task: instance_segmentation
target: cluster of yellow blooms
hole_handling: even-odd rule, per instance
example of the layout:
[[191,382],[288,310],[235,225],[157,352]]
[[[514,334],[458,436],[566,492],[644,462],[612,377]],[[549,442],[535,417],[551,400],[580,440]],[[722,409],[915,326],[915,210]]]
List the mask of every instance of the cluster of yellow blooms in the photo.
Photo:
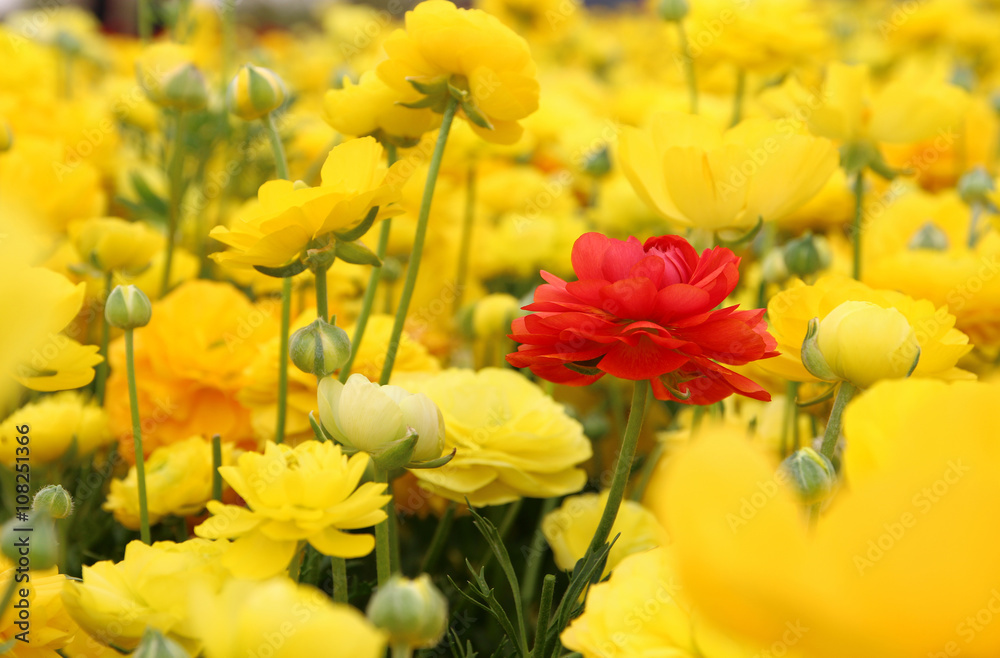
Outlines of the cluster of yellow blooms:
[[[0,654],[27,658],[403,656],[428,648],[458,656],[706,658],[1000,656],[1000,565],[994,553],[1000,515],[1000,267],[1000,2],[993,0],[659,0],[594,8],[576,0],[447,0],[329,5],[307,27],[251,29],[252,12],[237,4],[137,1],[139,37],[106,34],[92,14],[66,5],[12,13],[0,23],[0,509]],[[487,616],[472,630],[462,610],[471,601]],[[17,550],[25,523],[34,527],[30,557]]]

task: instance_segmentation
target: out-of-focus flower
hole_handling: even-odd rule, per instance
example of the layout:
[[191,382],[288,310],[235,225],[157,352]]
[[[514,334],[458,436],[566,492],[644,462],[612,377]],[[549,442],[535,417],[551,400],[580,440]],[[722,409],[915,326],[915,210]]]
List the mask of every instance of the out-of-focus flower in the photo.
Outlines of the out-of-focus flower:
[[519,301],[510,294],[491,294],[476,302],[472,314],[472,326],[474,333],[477,337],[492,337],[501,336],[507,333],[514,318],[520,315]]
[[510,145],[520,138],[522,130],[519,122],[538,108],[539,85],[536,79],[536,67],[526,41],[494,17],[479,10],[458,9],[453,3],[442,0],[427,0],[405,15],[406,29],[393,32],[382,45],[389,57],[376,68],[378,76],[390,87],[414,100],[421,99],[417,89],[438,89],[447,95],[449,85],[465,93],[468,100],[462,103],[459,114],[470,122],[470,127],[486,141]]
[[291,658],[328,655],[333,645],[338,655],[362,658],[379,658],[385,654],[385,636],[372,626],[359,611],[345,604],[332,603],[328,597],[315,588],[297,584],[286,578],[280,577],[262,582],[233,579],[226,582],[219,592],[203,592],[192,601],[193,625],[202,643],[205,658],[242,658],[260,653],[263,647],[269,647],[267,655],[276,658]]
[[818,135],[848,142],[880,141],[885,142],[913,142],[932,136],[940,129],[958,125],[968,103],[968,96],[965,91],[953,85],[927,77],[922,70],[911,68],[874,91],[868,65],[849,65],[835,62],[829,66],[824,91],[825,103],[811,113],[808,118],[810,129]]
[[[65,647],[79,630],[67,612],[60,597],[63,586],[68,579],[54,568],[43,570],[19,570],[15,564],[0,554],[0,587],[5,593],[12,580],[17,579],[17,597],[12,599],[6,609],[0,612],[0,645],[11,641],[14,650],[10,655],[17,658],[48,658],[57,656],[56,651]],[[27,600],[26,607],[15,608],[14,604],[22,600]],[[22,642],[15,637],[20,634],[29,639],[30,643]],[[28,610],[29,617],[26,621],[21,615],[21,610]],[[27,596],[20,596],[20,589],[27,590]]]
[[106,217],[71,223],[69,227],[69,234],[77,251],[87,264],[105,273],[116,271],[134,272],[148,266],[153,256],[164,247],[164,239],[162,235],[141,222],[131,222],[115,217]]
[[568,283],[544,271],[542,275],[549,283],[538,287],[534,303],[523,308],[534,313],[514,321],[512,338],[523,344],[506,359],[515,367],[528,367],[539,377],[568,385],[587,385],[608,374],[628,380],[651,380],[655,397],[696,404],[714,403],[734,393],[767,401],[769,394],[750,380],[719,364],[739,365],[776,355],[774,339],[768,334],[763,309],[739,311],[733,306],[713,311],[737,285],[739,260],[729,249],[718,247],[700,255],[681,236],[654,237],[641,244],[635,237],[623,242],[588,232],[573,245],[573,265],[579,280]]
[[207,102],[208,93],[204,76],[195,66],[193,62],[194,54],[192,48],[172,42],[160,42],[147,47],[136,61],[136,75],[139,83],[151,101],[161,107],[182,111],[198,110],[204,107]]
[[[563,570],[572,571],[577,562],[585,555],[607,502],[608,495],[606,491],[600,494],[582,494],[566,498],[560,507],[549,514],[542,520],[541,529],[552,550],[556,564]],[[653,514],[636,501],[627,500],[622,503],[609,536],[618,536],[609,554],[605,568],[605,574],[612,572],[625,557],[654,548],[664,540],[663,531]]]
[[239,577],[262,578],[276,575],[288,566],[300,541],[307,541],[320,553],[342,557],[359,557],[369,554],[374,547],[374,538],[368,534],[353,534],[344,531],[370,527],[386,519],[383,507],[389,498],[381,493],[386,485],[372,482],[359,485],[369,459],[368,455],[359,453],[350,458],[342,454],[340,447],[330,442],[307,441],[294,448],[281,444],[267,443],[264,454],[249,452],[241,455],[236,465],[219,468],[224,479],[247,504],[247,508],[210,501],[207,506],[213,516],[194,529],[199,537],[236,539],[221,559],[226,567]]
[[[1000,651],[1000,630],[987,624],[956,635],[956,624],[997,599],[993,584],[1000,579],[1000,568],[993,552],[1000,515],[1000,484],[995,477],[997,418],[989,410],[999,392],[997,386],[971,382],[950,383],[909,379],[880,382],[854,401],[845,414],[845,468],[851,483],[811,530],[802,520],[801,504],[775,473],[774,464],[755,451],[740,433],[701,435],[672,465],[660,484],[652,483],[660,520],[671,534],[679,576],[699,614],[728,634],[763,648],[781,639],[791,621],[809,630],[799,635],[794,647],[803,657],[877,656],[896,658],[930,654],[962,641],[962,652],[985,657]],[[921,573],[921,587],[913,587],[913,573]],[[950,409],[948,414],[928,413],[938,407]]]
[[548,497],[577,492],[586,482],[586,473],[578,466],[591,457],[592,449],[579,423],[567,415],[563,407],[544,394],[540,388],[516,372],[494,368],[486,368],[476,372],[453,369],[428,377],[399,377],[398,382],[409,390],[425,393],[442,411],[446,429],[445,450],[458,450],[451,462],[439,468],[413,471],[424,488],[459,503],[467,497],[473,506],[505,504],[521,497]]
[[497,18],[517,33],[525,36],[531,44],[547,43],[571,33],[574,27],[578,24],[584,9],[580,0],[478,0],[475,4],[478,8]]
[[269,69],[246,64],[239,70],[227,89],[227,102],[231,112],[242,119],[249,121],[260,118],[279,108],[285,101],[287,92],[284,83],[278,75]]
[[837,151],[829,140],[812,136],[793,121],[747,120],[724,132],[711,120],[700,116],[673,112],[656,114],[647,130],[626,127],[621,135],[620,160],[624,172],[641,198],[652,208],[666,218],[681,225],[715,231],[722,229],[749,229],[759,221],[777,221],[791,213],[818,193],[836,168],[838,161]]
[[672,556],[667,548],[656,548],[625,557],[607,581],[590,587],[583,614],[572,621],[560,636],[563,645],[587,658],[736,658],[752,655],[743,646],[719,633],[696,614],[671,563]]
[[158,542],[149,546],[137,540],[127,544],[122,562],[103,561],[83,567],[82,581],[66,581],[62,593],[63,602],[72,617],[91,637],[104,644],[129,649],[138,645],[146,628],[151,626],[182,645],[191,653],[198,653],[201,641],[195,630],[191,595],[196,586],[217,592],[226,576],[218,557],[227,549],[225,544],[195,539],[178,544],[171,542]]
[[[90,403],[86,394],[74,391],[64,391],[27,404],[10,415],[0,426],[0,463],[13,467],[19,437],[27,433],[30,437],[30,456],[33,464],[45,464],[52,463],[71,451],[77,455],[87,455],[111,441],[113,437],[109,427],[107,414],[98,406]],[[26,426],[30,429],[23,431],[17,430]]]
[[[211,444],[199,435],[186,440],[160,447],[152,452],[145,462],[149,525],[155,525],[166,515],[187,516],[200,512],[211,497],[212,489],[212,459]],[[126,527],[137,531],[140,527],[140,521],[137,470],[133,465],[124,479],[111,480],[110,490],[102,508],[112,513],[117,521]],[[223,465],[231,462],[231,444],[223,444]]]
[[318,404],[319,416],[325,430],[338,441],[349,448],[366,452],[377,457],[415,432],[418,438],[409,461],[422,462],[440,457],[444,442],[445,428],[441,412],[434,403],[423,393],[412,394],[398,386],[379,386],[360,373],[350,375],[345,385],[333,377],[326,377],[318,383]]
[[[243,372],[256,355],[258,346],[277,334],[276,320],[281,305],[274,301],[253,305],[231,285],[205,281],[192,281],[182,285],[154,305],[150,323],[134,333],[134,352],[144,449],[147,456],[157,447],[184,440],[194,435],[210,436],[218,432],[224,442],[255,447],[248,410],[237,401],[236,396],[243,384]],[[108,381],[106,405],[113,434],[120,436],[119,450],[130,462],[134,460],[134,451],[123,338],[110,345],[109,360],[112,371]]]
[[301,186],[287,180],[271,180],[262,185],[258,194],[259,203],[227,228],[218,225],[209,235],[232,248],[212,255],[217,262],[230,262],[244,265],[279,268],[297,260],[313,241],[331,233],[349,230],[362,222],[371,209],[378,207],[376,221],[399,214],[402,210],[390,205],[399,199],[399,188],[405,180],[400,169],[406,164],[401,161],[390,167],[386,167],[383,149],[373,137],[364,137],[338,145],[331,150],[321,171],[322,185],[315,187]]
[[412,99],[412,89],[404,96],[381,80],[374,71],[365,71],[356,85],[345,77],[342,88],[327,91],[324,101],[324,119],[336,130],[346,135],[357,136],[374,135],[388,139],[419,139],[424,133],[433,128],[439,117],[427,108],[412,109],[401,105],[398,101]]
[[[928,300],[917,300],[895,291],[874,289],[845,276],[832,275],[822,277],[812,286],[794,280],[788,289],[771,298],[768,305],[768,314],[771,330],[778,344],[779,357],[759,363],[762,368],[793,381],[806,382],[820,381],[802,365],[802,343],[806,339],[809,320],[819,318],[820,322],[845,302],[867,302],[884,309],[894,309],[901,314],[912,329],[919,345],[919,359],[911,376],[950,379],[972,378],[971,374],[954,366],[958,360],[972,349],[967,336],[954,328],[956,318],[945,307],[937,308]],[[875,380],[861,373],[875,362],[882,362],[888,357],[874,354],[887,346],[869,347],[871,335],[854,334],[856,343],[837,353],[852,361],[865,385]]]

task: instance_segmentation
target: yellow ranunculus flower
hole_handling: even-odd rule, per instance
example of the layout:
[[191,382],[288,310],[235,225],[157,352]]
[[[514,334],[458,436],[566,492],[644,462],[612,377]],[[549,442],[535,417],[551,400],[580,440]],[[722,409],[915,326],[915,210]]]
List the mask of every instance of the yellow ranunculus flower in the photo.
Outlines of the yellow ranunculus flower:
[[440,118],[427,108],[413,109],[400,105],[398,101],[412,99],[412,93],[404,96],[381,80],[374,71],[365,71],[356,85],[345,76],[342,88],[329,90],[324,99],[324,119],[336,130],[344,135],[358,136],[380,134],[390,138],[419,139],[424,133],[433,128]]
[[[538,109],[539,86],[536,76],[536,67],[526,41],[494,17],[482,11],[461,9],[446,0],[426,0],[405,14],[406,29],[393,32],[382,45],[389,57],[375,69],[385,83],[410,99],[420,99],[410,81],[428,85],[448,83],[468,91],[473,106],[493,127],[485,128],[470,121],[470,127],[486,141],[510,145],[520,138],[523,129],[518,122]],[[466,117],[463,109],[458,114]]]
[[892,143],[913,142],[932,136],[939,130],[959,125],[968,101],[968,95],[960,88],[948,83],[928,78],[924,70],[913,67],[905,71],[873,92],[868,65],[850,65],[836,62],[829,65],[824,91],[825,103],[810,114],[808,121],[811,130],[819,135],[848,142],[855,142],[872,140]]
[[[895,309],[901,313],[914,332],[920,349],[920,357],[911,376],[950,379],[963,379],[974,378],[971,374],[956,367],[957,361],[972,349],[967,336],[954,328],[956,318],[948,312],[946,307],[937,308],[928,300],[917,300],[895,291],[874,289],[862,283],[841,275],[830,275],[819,278],[812,286],[796,280],[785,290],[771,298],[768,304],[768,329],[778,342],[779,356],[759,362],[759,366],[765,370],[793,381],[806,382],[820,381],[806,370],[801,361],[802,344],[806,337],[809,320],[818,317],[821,323],[836,308],[846,301],[868,302],[886,309]],[[858,344],[853,348],[867,355],[879,349]],[[871,336],[861,336],[853,340],[871,342]]]
[[[566,498],[560,507],[543,518],[541,525],[542,531],[551,548],[557,566],[566,571],[572,571],[577,562],[584,556],[596,529],[608,498],[608,491],[598,494],[582,494]],[[663,531],[653,514],[639,503],[626,499],[620,508],[609,536],[613,538],[620,534],[611,549],[604,570],[605,574],[612,572],[623,559],[632,554],[646,551],[659,545],[664,539]]]
[[795,641],[793,649],[813,658],[856,656],[908,658],[949,651],[970,656],[993,656],[1000,652],[1000,627],[973,621],[979,610],[997,609],[1000,566],[995,555],[1000,515],[1000,455],[996,448],[997,419],[990,409],[1000,393],[998,385],[973,382],[948,383],[910,379],[880,382],[851,403],[845,415],[845,469],[850,481],[812,530],[803,520],[802,509],[791,490],[775,475],[775,464],[755,452],[740,433],[701,435],[673,464],[660,484],[653,483],[660,519],[671,533],[679,576],[699,614],[730,635],[764,647],[782,639],[789,621],[810,629]]
[[656,114],[647,130],[626,127],[621,135],[620,154],[621,167],[638,194],[653,209],[668,219],[682,225],[714,231],[722,229],[748,229],[758,222],[779,220],[805,203],[819,191],[838,165],[838,154],[830,140],[811,136],[792,120],[749,119],[724,132],[709,118],[675,112]]
[[920,347],[913,329],[903,314],[895,308],[884,308],[874,303],[861,301],[845,301],[833,310],[819,323],[816,338],[817,350],[835,377],[865,388],[882,379],[906,378],[914,368],[920,355]]
[[158,542],[148,546],[137,540],[127,544],[122,562],[102,561],[82,569],[82,581],[69,581],[63,586],[62,599],[71,616],[91,637],[103,644],[130,649],[137,646],[147,626],[155,628],[182,645],[194,655],[199,651],[200,641],[194,625],[194,612],[191,608],[193,592],[197,587],[217,591],[227,575],[218,558],[226,549],[225,543],[194,539],[178,544],[171,542]]
[[511,331],[511,323],[513,319],[521,315],[521,302],[513,296],[505,293],[494,293],[486,296],[476,302],[472,312],[472,326],[475,336],[479,338],[494,338],[500,336],[504,336]]
[[113,217],[91,219],[71,224],[69,228],[69,234],[79,255],[88,264],[103,272],[140,270],[148,266],[153,256],[163,248],[165,241],[162,235],[141,222],[131,222]]
[[[212,459],[211,444],[200,436],[195,436],[186,440],[158,448],[146,459],[145,466],[149,521],[151,525],[158,523],[165,515],[188,516],[203,510],[212,493]],[[129,529],[136,530],[140,528],[138,487],[136,466],[132,466],[125,478],[112,480],[107,498],[101,509],[112,512],[116,520]],[[231,444],[223,444],[223,464],[231,463]]]
[[321,171],[322,185],[315,187],[299,187],[290,180],[271,180],[262,185],[258,194],[259,204],[246,215],[234,221],[229,228],[217,226],[209,234],[232,249],[211,255],[218,262],[230,262],[251,266],[282,267],[294,261],[309,247],[312,241],[335,231],[345,231],[358,225],[372,208],[379,207],[376,221],[399,214],[402,210],[389,205],[400,199],[400,187],[405,180],[402,161],[387,168],[382,147],[373,137],[364,137],[338,145],[331,150]]
[[752,655],[745,647],[719,633],[696,614],[672,565],[672,556],[668,548],[662,547],[626,556],[607,580],[591,587],[588,593],[583,614],[572,621],[559,638],[566,648],[582,653],[585,658],[748,658]]
[[[13,598],[5,609],[0,612],[0,645],[13,641],[12,653],[8,654],[14,658],[56,658],[56,651],[65,647],[79,631],[66,610],[60,597],[63,586],[68,579],[54,568],[45,570],[20,571],[4,556],[0,554],[0,591],[6,592],[11,580],[20,575]],[[14,608],[23,599],[28,600],[27,607]],[[15,637],[20,634],[28,639],[27,644]],[[28,591],[27,597],[20,596],[21,588]],[[20,618],[22,614],[27,614],[27,619]],[[19,627],[18,622],[27,624]],[[22,579],[27,574],[28,580]]]
[[593,449],[580,424],[566,414],[564,408],[521,374],[508,369],[486,368],[479,371],[451,369],[432,376],[393,379],[408,390],[423,392],[441,408],[446,428],[445,450],[457,449],[456,457],[443,467],[413,471],[423,487],[448,499],[462,503],[467,497],[473,506],[505,504],[521,497],[551,497],[580,491],[586,481],[586,472],[579,466],[591,457]]
[[205,658],[245,658],[263,653],[263,647],[269,647],[266,655],[272,658],[336,655],[354,658],[381,658],[385,652],[386,638],[361,613],[348,605],[331,602],[327,596],[313,587],[296,584],[284,576],[262,582],[233,579],[228,581],[217,594],[210,592],[197,593],[191,604],[195,628],[202,642]]
[[235,466],[219,468],[224,479],[247,504],[246,508],[212,501],[207,504],[213,516],[194,529],[199,537],[236,539],[223,558],[223,562],[237,577],[262,578],[276,575],[288,566],[300,541],[308,541],[319,553],[341,557],[362,557],[374,549],[374,538],[368,534],[353,534],[344,531],[370,527],[386,519],[383,507],[390,497],[382,494],[386,485],[372,482],[359,485],[369,460],[368,454],[359,453],[349,458],[334,443],[311,440],[293,448],[268,442],[263,453],[243,453]]
[[[64,391],[27,404],[10,415],[0,426],[0,463],[10,466],[15,465],[15,451],[18,446],[17,438],[26,433],[30,436],[30,456],[33,464],[47,464],[58,460],[75,444],[75,455],[88,455],[112,440],[107,415],[102,408],[89,402],[88,395],[75,391]],[[16,428],[27,425],[30,429],[26,432],[19,432]]]

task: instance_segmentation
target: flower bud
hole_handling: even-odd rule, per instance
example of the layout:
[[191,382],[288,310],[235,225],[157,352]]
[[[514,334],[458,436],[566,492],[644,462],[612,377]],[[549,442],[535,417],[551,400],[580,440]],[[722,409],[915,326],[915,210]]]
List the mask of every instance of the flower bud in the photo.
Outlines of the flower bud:
[[838,306],[819,322],[812,322],[802,349],[803,363],[814,376],[828,381],[845,380],[865,389],[880,380],[908,377],[916,366],[920,355],[920,346],[913,329],[903,314],[895,308],[884,308],[870,302],[858,301],[847,301]]
[[14,138],[12,131],[8,122],[2,118],[0,118],[0,154],[1,154],[9,150],[13,145]]
[[611,161],[609,151],[606,145],[598,149],[587,154],[583,163],[583,171],[588,174],[595,177],[602,177],[608,174],[611,169]]
[[192,65],[188,64],[175,71],[165,81],[163,87],[163,100],[159,103],[166,107],[184,111],[194,111],[202,109],[207,105],[208,96],[207,87],[203,74]]
[[139,57],[136,64],[137,78],[150,100],[161,107],[185,111],[203,109],[207,103],[208,93],[204,77],[192,63],[193,53],[184,47],[170,43],[160,43],[147,48]]
[[949,241],[946,233],[936,224],[932,221],[928,219],[914,234],[909,241],[907,246],[911,250],[915,250],[924,249],[938,251],[946,251],[949,247]]
[[[376,458],[386,452],[386,458],[398,462],[399,452],[408,449],[408,443],[413,443],[409,461],[421,462],[439,458],[444,446],[444,424],[442,414],[435,404],[424,394],[413,394],[395,385],[380,386],[368,380],[364,375],[354,373],[344,385],[331,376],[320,380],[318,395],[318,411],[323,428],[337,441],[348,447],[368,453]],[[415,443],[409,437],[414,433],[418,437]]]
[[281,78],[271,70],[246,63],[239,71],[230,83],[227,93],[227,101],[230,112],[247,121],[260,118],[279,108],[285,101],[287,94],[285,86]]
[[785,255],[783,249],[777,248],[769,251],[762,261],[762,276],[764,280],[769,283],[781,283],[787,280],[791,276],[785,262]]
[[[0,528],[0,550],[5,557],[18,566],[23,565],[22,559],[27,558],[29,569],[34,570],[48,569],[56,564],[58,553],[58,541],[53,519],[43,512],[33,512],[26,521],[20,521],[15,517],[11,519]],[[29,549],[22,553],[25,540]]]
[[956,188],[959,195],[967,205],[981,204],[988,204],[990,195],[995,189],[994,181],[984,167],[978,165],[959,179]]
[[343,329],[317,318],[316,320],[292,334],[289,347],[292,362],[300,370],[320,378],[326,377],[344,365],[350,356],[352,347],[349,337]]
[[658,13],[663,20],[673,22],[681,21],[689,12],[689,5],[687,0],[660,0],[657,6]]
[[413,580],[397,574],[391,577],[372,597],[367,608],[367,615],[374,625],[388,633],[390,646],[403,645],[411,648],[431,648],[440,641],[448,627],[448,604],[444,596],[433,584],[426,573]]
[[837,485],[837,477],[833,465],[828,458],[809,447],[805,447],[798,450],[783,461],[780,468],[785,472],[804,503],[809,505],[822,502],[831,495]]
[[510,332],[512,320],[520,314],[521,302],[510,294],[490,294],[477,302],[472,313],[472,325],[475,335],[479,337],[496,336],[503,336]]
[[45,486],[35,495],[33,503],[33,511],[44,512],[54,519],[64,519],[72,514],[74,505],[71,495],[59,484]]
[[800,277],[810,275],[829,267],[832,258],[832,254],[826,238],[822,236],[814,236],[810,231],[806,234],[787,243],[784,248],[784,263],[789,273]]
[[121,329],[132,329],[145,326],[150,322],[152,312],[150,300],[141,290],[134,285],[123,286],[119,285],[112,290],[105,304],[105,318],[110,325]]
[[131,658],[190,658],[190,654],[176,641],[163,635],[160,630],[148,626],[137,648],[130,654]]

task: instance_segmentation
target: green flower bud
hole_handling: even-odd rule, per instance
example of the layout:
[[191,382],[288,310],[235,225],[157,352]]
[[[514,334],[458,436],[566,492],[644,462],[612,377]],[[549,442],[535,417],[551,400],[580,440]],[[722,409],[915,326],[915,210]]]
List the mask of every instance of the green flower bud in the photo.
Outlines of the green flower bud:
[[8,521],[0,530],[0,549],[5,557],[18,566],[26,566],[32,570],[48,569],[56,564],[58,553],[58,541],[53,519],[43,512],[33,512],[27,521],[20,521],[15,517]]
[[207,86],[203,75],[193,64],[185,64],[168,73],[164,78],[162,84],[162,96],[158,101],[162,106],[183,111],[194,111],[202,109],[207,105],[208,95]]
[[345,364],[351,353],[351,342],[345,331],[317,317],[315,321],[293,333],[290,340],[290,354],[293,364],[301,371],[321,378],[330,375]]
[[979,166],[966,173],[960,178],[956,188],[963,201],[968,205],[989,203],[989,196],[995,189],[995,183],[983,166]]
[[190,658],[190,654],[176,641],[163,635],[159,630],[148,626],[139,645],[131,654],[131,658]]
[[121,329],[132,329],[145,326],[150,322],[152,312],[151,304],[147,296],[134,285],[123,286],[119,285],[112,290],[105,304],[105,318],[110,325]]
[[788,272],[793,275],[800,276],[810,275],[829,267],[832,258],[832,254],[826,238],[822,236],[814,236],[810,231],[802,236],[790,241],[784,247],[784,259]]
[[260,118],[279,108],[285,102],[287,95],[286,88],[281,78],[271,70],[247,64],[241,68],[228,87],[227,100],[229,110],[237,116],[247,121]]
[[71,495],[60,484],[44,486],[34,497],[33,506],[33,511],[44,512],[54,519],[61,519],[66,518],[72,514],[74,504]]
[[601,148],[586,155],[583,164],[583,169],[585,173],[598,178],[606,175],[610,172],[612,165],[608,148],[606,145]]
[[397,574],[393,576],[372,596],[367,609],[367,615],[374,625],[388,632],[390,645],[404,645],[411,648],[428,648],[438,644],[448,627],[448,604],[444,596],[433,584],[427,574],[423,574],[413,581]]
[[787,280],[791,276],[785,261],[785,256],[784,249],[772,249],[765,257],[762,263],[762,276],[765,281],[771,283],[781,283]]
[[911,238],[908,243],[908,248],[911,250],[925,249],[937,251],[946,251],[949,247],[949,240],[945,232],[932,221],[928,219],[921,227]]
[[798,450],[783,461],[780,468],[788,475],[791,483],[798,493],[805,504],[814,504],[822,502],[828,498],[834,491],[837,483],[837,478],[834,467],[828,458],[810,447],[806,447]]
[[689,13],[689,5],[687,0],[660,0],[657,7],[658,12],[661,18],[666,21],[675,22],[682,20]]
[[69,56],[75,56],[80,54],[83,49],[82,43],[78,37],[70,32],[65,30],[59,30],[56,34],[53,40],[53,44],[65,54]]

